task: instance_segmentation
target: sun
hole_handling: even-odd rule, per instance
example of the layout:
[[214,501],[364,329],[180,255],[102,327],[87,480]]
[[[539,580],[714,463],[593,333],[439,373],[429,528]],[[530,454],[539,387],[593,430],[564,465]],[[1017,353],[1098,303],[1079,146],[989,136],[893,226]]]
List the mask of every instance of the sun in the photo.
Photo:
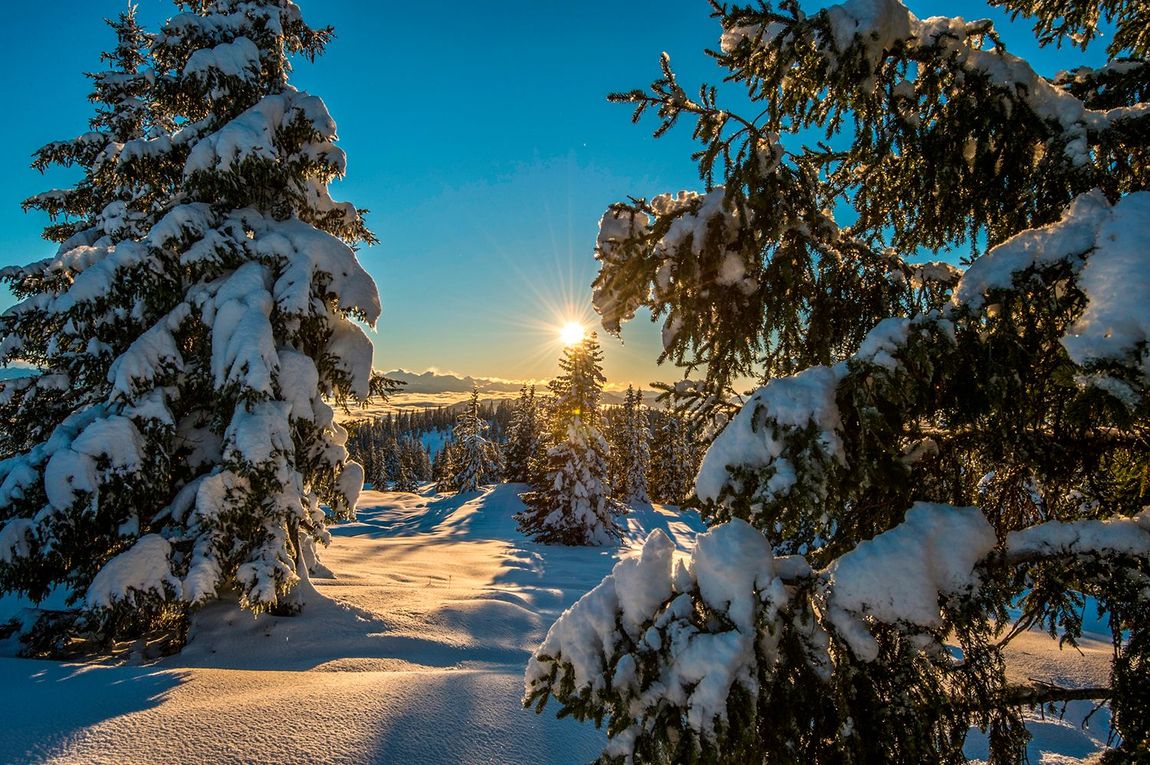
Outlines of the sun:
[[581,342],[585,336],[585,329],[583,325],[577,322],[572,321],[564,324],[560,330],[560,338],[564,345],[570,346]]

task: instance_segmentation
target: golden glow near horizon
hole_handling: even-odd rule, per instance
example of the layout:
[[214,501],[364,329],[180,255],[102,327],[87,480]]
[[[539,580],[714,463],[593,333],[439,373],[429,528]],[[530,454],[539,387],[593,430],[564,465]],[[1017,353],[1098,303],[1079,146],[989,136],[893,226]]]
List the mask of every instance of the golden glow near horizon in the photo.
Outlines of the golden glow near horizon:
[[585,328],[580,322],[570,321],[563,325],[560,331],[560,338],[564,345],[568,346],[577,344],[583,340],[585,336]]

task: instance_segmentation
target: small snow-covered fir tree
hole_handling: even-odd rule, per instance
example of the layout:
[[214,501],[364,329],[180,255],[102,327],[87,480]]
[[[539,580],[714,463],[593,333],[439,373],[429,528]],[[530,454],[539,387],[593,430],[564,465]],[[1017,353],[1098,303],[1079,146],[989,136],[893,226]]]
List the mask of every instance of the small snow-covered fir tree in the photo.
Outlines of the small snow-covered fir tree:
[[[662,77],[650,89],[613,96],[660,117],[659,134],[680,120],[694,123],[703,189],[613,205],[601,219],[595,305],[612,332],[642,308],[663,319],[664,355],[707,376],[687,386],[712,406],[729,407],[734,382],[749,375],[763,382],[710,445],[694,486],[713,529],[699,537],[689,565],[675,559],[672,542],[659,532],[556,622],[527,668],[526,702],[540,708],[551,698],[578,719],[608,722],[607,760],[629,762],[964,763],[963,745],[972,726],[987,732],[991,763],[1021,762],[1026,753],[1025,709],[1079,698],[1109,703],[1114,731],[1104,763],[1150,761],[1150,395],[1150,104],[1150,11],[1145,3],[996,0],[1010,12],[1032,17],[1041,42],[1086,47],[1110,21],[1109,64],[1045,77],[1006,49],[989,20],[915,16],[898,0],[851,0],[808,12],[788,0],[777,7],[713,5],[722,29],[716,59],[755,106],[746,116],[723,106],[716,87],[687,93],[664,56]],[[1072,643],[1080,636],[1087,595],[1111,624],[1113,654],[1110,681],[1083,688],[1015,677],[1005,649],[1033,625]],[[968,267],[921,261],[922,250],[970,249]],[[826,147],[794,133],[824,129]],[[835,220],[847,204],[852,223]]]
[[398,492],[413,493],[418,490],[418,478],[409,461],[401,456],[396,462],[396,467],[392,483],[391,490]]
[[592,333],[579,343],[566,347],[560,362],[561,373],[551,384],[554,400],[549,408],[551,437],[554,445],[547,450],[541,484],[521,496],[527,506],[517,517],[521,529],[538,541],[550,544],[585,545],[607,545],[615,542],[620,534],[613,516],[623,509],[610,495],[607,483],[608,446],[599,429],[600,419],[599,404],[604,378],[601,369],[601,352],[596,335]]
[[647,474],[650,463],[650,433],[647,415],[642,406],[642,394],[629,385],[623,404],[620,408],[615,440],[611,445],[612,460],[617,466],[617,482],[614,488],[614,495],[623,502],[650,503],[647,480]]
[[45,146],[36,162],[80,164],[86,175],[73,189],[41,195],[28,202],[53,216],[47,235],[62,242],[54,258],[2,272],[20,301],[0,318],[0,358],[39,366],[40,375],[2,386],[0,406],[11,440],[0,468],[0,591],[20,592],[36,600],[61,587],[74,611],[54,617],[45,634],[79,633],[102,640],[184,622],[189,609],[231,591],[251,610],[286,609],[316,545],[328,542],[324,504],[339,518],[352,514],[364,475],[343,447],[347,436],[325,399],[366,398],[371,390],[371,342],[353,319],[374,322],[381,311],[375,287],[351,247],[372,238],[354,205],[332,201],[326,186],[346,168],[332,119],[322,101],[288,85],[289,54],[320,54],[332,31],[310,29],[290,0],[220,0],[191,4],[153,37],[141,33],[130,16],[121,20],[113,73],[94,77],[101,106],[91,132],[69,143]]
[[474,387],[469,402],[458,418],[454,434],[458,450],[456,469],[452,483],[459,492],[476,492],[481,484],[495,480],[499,473],[499,465],[497,447],[483,435],[489,430],[489,423],[480,415],[479,390]]
[[445,441],[433,460],[432,465],[432,476],[437,485],[437,490],[441,492],[451,491],[455,473],[453,450],[451,441]]
[[692,441],[689,437],[689,427],[684,418],[674,412],[651,412],[653,423],[653,448],[649,476],[649,483],[652,499],[657,502],[682,506],[693,490],[693,482],[698,468]]
[[514,406],[512,417],[509,426],[508,440],[504,452],[504,479],[509,482],[527,483],[531,481],[532,471],[542,456],[544,440],[543,419],[535,392],[535,386],[524,385]]

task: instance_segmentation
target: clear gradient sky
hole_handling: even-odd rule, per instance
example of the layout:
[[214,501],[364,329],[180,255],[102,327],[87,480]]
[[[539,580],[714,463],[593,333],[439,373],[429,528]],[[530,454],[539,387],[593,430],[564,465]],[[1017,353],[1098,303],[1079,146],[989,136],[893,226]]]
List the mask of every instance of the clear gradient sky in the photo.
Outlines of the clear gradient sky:
[[[596,271],[593,250],[599,216],[612,201],[698,187],[688,124],[656,142],[650,135],[654,121],[631,126],[629,108],[605,102],[607,92],[645,86],[658,75],[658,56],[666,50],[687,90],[720,78],[720,71],[702,50],[717,46],[719,28],[704,0],[633,0],[629,2],[514,0],[438,3],[433,10],[395,0],[297,0],[311,26],[335,25],[337,38],[314,64],[298,60],[292,84],[324,99],[339,126],[340,144],[349,155],[348,177],[334,186],[332,195],[370,209],[369,225],[382,242],[359,253],[377,283],[385,309],[374,338],[377,368],[421,370],[433,367],[469,375],[513,379],[546,379],[555,373],[560,324],[575,317],[591,323],[590,285]],[[113,34],[101,21],[125,7],[121,0],[60,0],[49,3],[17,3],[4,10],[9,33],[0,54],[8,111],[0,125],[0,266],[49,256],[55,248],[39,238],[44,216],[21,213],[21,199],[74,178],[64,171],[44,177],[27,166],[33,150],[49,141],[86,131],[89,83],[82,73],[99,68],[98,54],[113,44]],[[642,315],[623,329],[623,342],[603,337],[606,376],[615,383],[676,379],[679,370],[654,365],[659,352],[658,328]],[[1031,58],[1043,73],[1101,60],[1102,52],[1037,51],[1026,24],[1013,24],[981,3],[910,2],[918,16],[941,14],[994,18],[1012,51]],[[150,28],[174,11],[168,0],[139,0],[141,20]],[[12,304],[11,296],[0,293],[0,309]]]

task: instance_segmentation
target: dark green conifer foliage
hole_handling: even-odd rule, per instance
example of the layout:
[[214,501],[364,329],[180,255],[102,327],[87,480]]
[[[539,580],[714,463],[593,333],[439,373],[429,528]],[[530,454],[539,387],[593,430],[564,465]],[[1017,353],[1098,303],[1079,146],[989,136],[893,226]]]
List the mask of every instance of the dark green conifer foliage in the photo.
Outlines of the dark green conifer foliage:
[[553,399],[548,407],[549,417],[547,425],[551,444],[543,461],[541,478],[531,491],[520,496],[528,507],[516,517],[521,529],[538,541],[549,544],[586,545],[606,545],[615,542],[620,534],[613,515],[623,508],[611,498],[608,486],[608,446],[599,429],[602,419],[599,404],[605,378],[601,369],[602,354],[596,334],[592,333],[581,342],[565,348],[559,363],[561,374],[550,383]]
[[624,502],[650,502],[647,475],[651,460],[650,445],[650,430],[646,411],[642,407],[642,394],[629,385],[622,405],[608,414],[608,441],[611,451],[611,485],[614,496]]
[[541,458],[544,450],[543,420],[539,403],[536,398],[535,386],[524,385],[515,404],[509,428],[508,441],[505,447],[504,474],[505,481],[526,483],[531,481],[533,469]]
[[652,448],[649,481],[652,501],[681,506],[687,501],[693,490],[693,481],[698,468],[697,450],[691,437],[689,425],[683,417],[673,412],[653,410],[650,414],[652,425]]
[[239,593],[241,604],[255,611],[295,609],[294,590],[319,544],[328,540],[324,505],[343,518],[352,513],[364,474],[344,448],[347,435],[323,397],[342,405],[391,386],[370,373],[371,342],[351,318],[375,322],[379,297],[351,248],[373,240],[358,209],[331,199],[326,185],[344,173],[345,157],[335,143],[335,125],[322,101],[288,85],[289,55],[319,55],[332,30],[309,28],[291,0],[207,0],[176,4],[178,12],[154,35],[140,30],[131,11],[114,23],[119,45],[104,57],[111,70],[92,75],[97,112],[88,134],[40,149],[34,165],[75,164],[85,172],[74,188],[33,196],[25,206],[46,211],[53,221],[45,236],[61,243],[56,257],[1,273],[21,302],[0,317],[0,360],[30,362],[41,375],[1,386],[0,415],[5,425],[0,466],[0,588],[40,600],[52,587],[63,587],[73,611],[47,615],[35,630],[50,651],[78,636],[82,647],[170,626],[175,642],[190,610],[222,594]]
[[[780,611],[758,610],[751,681],[732,683],[721,720],[697,720],[682,699],[650,690],[667,681],[690,640],[734,635],[727,614],[688,577],[673,578],[671,599],[604,638],[603,676],[585,684],[562,655],[535,656],[526,699],[539,706],[554,697],[568,714],[609,724],[613,754],[653,762],[919,763],[964,761],[962,745],[970,725],[988,731],[992,763],[1019,762],[1028,736],[1021,715],[1030,706],[1087,698],[1110,703],[1116,735],[1105,763],[1150,760],[1150,512],[1150,406],[1145,315],[1130,295],[1143,295],[1150,216],[1149,6],[1131,1],[1003,0],[1000,6],[1032,19],[1043,43],[1086,46],[1105,17],[1115,23],[1108,66],[1045,77],[1007,52],[990,21],[912,17],[898,0],[855,0],[818,11],[788,0],[775,6],[712,4],[722,37],[714,56],[727,87],[742,87],[754,106],[744,114],[725,107],[721,88],[681,86],[666,56],[653,87],[610,96],[658,118],[657,136],[681,121],[694,127],[703,191],[616,203],[600,222],[595,304],[610,332],[644,307],[663,322],[664,355],[702,378],[664,389],[728,420],[738,380],[753,377],[764,383],[710,447],[697,486],[708,521],[733,531],[752,524],[776,555],[802,555],[813,570],[779,575],[788,599]],[[908,509],[920,501],[944,518],[974,507],[995,544],[977,563],[968,590],[939,595],[939,622],[926,628],[865,613],[866,646],[833,612],[836,565],[878,535],[907,533]],[[1114,639],[1113,677],[1106,687],[1074,689],[1009,680],[1004,653],[1018,627],[1041,626],[1071,644],[1080,636],[1086,596],[1108,617]],[[1125,313],[1099,330],[1097,312],[1120,306]],[[823,131],[824,145],[795,138],[809,128]],[[949,262],[921,262],[928,251],[941,251]],[[1112,268],[1110,287],[1095,280]],[[1121,528],[1122,541],[1102,539]]]

